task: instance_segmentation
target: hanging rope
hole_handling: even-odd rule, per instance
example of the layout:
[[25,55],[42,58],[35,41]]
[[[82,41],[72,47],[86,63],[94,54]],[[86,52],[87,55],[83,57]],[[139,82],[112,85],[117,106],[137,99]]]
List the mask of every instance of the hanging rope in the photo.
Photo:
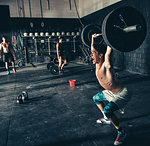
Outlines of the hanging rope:
[[47,9],[50,10],[50,2],[51,1],[47,0]]
[[70,11],[71,9],[71,0],[69,0],[69,1]]
[[83,28],[84,26],[84,24],[83,24],[79,15],[78,8],[77,10],[76,0],[74,0],[74,3],[76,11],[79,21],[82,26]]

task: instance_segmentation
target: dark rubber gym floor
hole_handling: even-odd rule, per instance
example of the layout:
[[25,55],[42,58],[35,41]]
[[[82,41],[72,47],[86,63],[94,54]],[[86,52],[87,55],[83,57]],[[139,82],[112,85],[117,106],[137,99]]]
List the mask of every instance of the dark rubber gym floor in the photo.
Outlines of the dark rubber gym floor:
[[[65,69],[64,74],[60,76],[50,74],[47,69],[45,64],[35,64],[35,66],[29,65],[22,69],[18,69],[15,75],[11,72],[11,75],[6,75],[5,71],[0,71],[0,146],[112,146],[117,134],[116,131],[112,125],[104,125],[96,124],[97,119],[102,116],[92,99],[93,95],[102,90],[101,86],[98,83],[94,73],[89,65],[70,63]],[[116,113],[119,117],[122,126],[126,128],[128,135],[126,140],[123,145],[126,146],[146,146],[150,145],[150,78],[136,74],[120,71],[118,71],[120,80],[125,84],[130,86],[134,93],[131,100],[126,107],[124,114]],[[22,104],[16,103],[16,97],[23,91],[27,91],[30,99]],[[69,82],[70,79],[76,79],[76,87],[70,87]]]

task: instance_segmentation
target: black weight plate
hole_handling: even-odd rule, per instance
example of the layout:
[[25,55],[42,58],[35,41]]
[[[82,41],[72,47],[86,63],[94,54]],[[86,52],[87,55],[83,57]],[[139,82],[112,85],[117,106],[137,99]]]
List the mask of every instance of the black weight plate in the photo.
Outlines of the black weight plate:
[[55,64],[51,62],[52,63],[47,63],[47,69],[50,70],[50,68]]
[[[91,41],[92,35],[96,33],[96,34],[100,34],[101,32],[101,27],[99,25],[95,24],[90,24],[86,26],[82,29],[81,35],[81,39],[84,45],[88,47],[89,49],[91,46]],[[98,36],[95,40],[95,43],[100,43],[103,39],[101,35],[99,38]]]
[[56,75],[60,74],[59,73],[58,67],[54,65],[50,68],[50,70],[51,74]]
[[[107,45],[108,45],[113,49],[120,50],[118,51],[125,52],[129,52],[134,50],[138,48],[143,42],[146,36],[147,30],[146,22],[142,14],[137,10],[136,9],[129,6],[125,6],[118,8],[108,14],[105,18],[102,25],[102,30],[103,38]],[[141,30],[132,32],[126,33],[120,29],[114,26],[119,26],[120,28],[124,28],[126,22],[127,26],[139,25],[141,26]],[[125,22],[125,24],[120,18],[120,14]]]
[[53,59],[54,64],[59,64],[58,59],[56,58]]
[[17,63],[18,67],[21,68],[25,66],[25,64],[23,60],[19,60]]

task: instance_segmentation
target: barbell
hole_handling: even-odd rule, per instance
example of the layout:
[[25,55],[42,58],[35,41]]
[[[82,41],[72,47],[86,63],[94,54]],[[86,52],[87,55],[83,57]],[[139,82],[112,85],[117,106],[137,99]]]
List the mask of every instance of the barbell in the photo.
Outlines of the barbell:
[[47,63],[47,68],[50,72],[50,73],[54,75],[58,75],[59,73],[58,65],[57,67],[54,62],[49,62],[51,63]]
[[96,24],[90,24],[86,26],[82,29],[81,35],[81,39],[84,45],[90,48],[92,35],[95,33],[99,35],[96,39],[97,42],[94,41],[94,43],[100,43],[104,42],[108,45],[113,49],[123,52],[129,52],[137,49],[143,42],[146,36],[147,30],[146,22],[142,14],[136,9],[132,7],[128,6],[122,6],[110,12],[104,19],[102,23],[102,28],[100,25]]
[[[57,58],[54,58],[53,62],[51,62],[47,63],[47,68],[50,72],[50,73],[54,75],[58,75],[59,74],[58,63],[59,63]],[[66,67],[69,63],[66,63],[68,64],[65,64]]]
[[58,75],[59,73],[59,71],[58,66],[54,65],[50,67],[50,73],[54,75]]

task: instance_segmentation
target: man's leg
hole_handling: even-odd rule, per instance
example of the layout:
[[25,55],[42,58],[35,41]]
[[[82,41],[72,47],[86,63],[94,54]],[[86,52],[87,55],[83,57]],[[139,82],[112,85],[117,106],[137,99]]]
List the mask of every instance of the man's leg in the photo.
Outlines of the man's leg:
[[11,62],[12,64],[14,74],[15,72],[16,74],[15,63],[14,61]]
[[9,54],[9,59],[11,62],[13,68],[13,72],[16,73],[15,64],[14,58],[12,54],[10,52]]
[[67,64],[67,60],[65,59],[64,58],[63,63],[61,67],[61,70],[63,70],[63,67]]
[[104,113],[111,122],[116,129],[118,133],[117,137],[114,143],[114,145],[118,145],[122,144],[123,140],[126,138],[126,134],[120,125],[119,121],[117,117],[113,112],[119,109],[117,105],[115,103],[111,102],[109,102],[104,108]]
[[62,62],[62,57],[60,55],[59,60],[58,70],[59,68],[59,74],[61,74],[61,70]]
[[99,109],[102,113],[103,114],[103,118],[101,118],[96,121],[97,123],[101,123],[110,124],[110,122],[106,116],[104,112],[104,108],[105,106],[104,102],[107,101],[107,100],[104,95],[103,92],[99,92],[101,93],[97,93],[94,97],[93,95],[93,100]]
[[100,109],[100,110],[102,113],[104,118],[107,119],[106,115],[104,113],[104,109],[105,105],[104,102],[100,102],[102,103],[96,106]]
[[4,57],[5,67],[7,71],[7,74],[10,74],[9,67],[9,63],[8,65],[9,61],[9,57],[7,53],[4,53]]
[[9,67],[9,66],[8,62],[5,62],[5,67],[7,71],[7,74],[10,74]]

